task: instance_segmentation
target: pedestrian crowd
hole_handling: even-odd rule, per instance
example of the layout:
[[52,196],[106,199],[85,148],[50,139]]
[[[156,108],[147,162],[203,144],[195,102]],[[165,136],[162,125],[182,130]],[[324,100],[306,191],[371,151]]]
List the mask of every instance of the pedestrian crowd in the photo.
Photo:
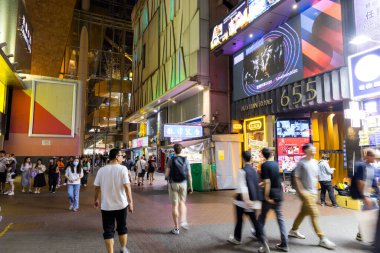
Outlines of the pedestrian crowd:
[[[301,201],[300,210],[289,231],[286,227],[282,211],[283,193],[283,184],[278,163],[274,159],[273,151],[268,148],[262,149],[261,153],[264,161],[261,165],[261,173],[251,162],[251,153],[247,151],[242,153],[243,167],[239,170],[236,194],[233,203],[235,207],[236,223],[233,233],[228,237],[228,242],[238,246],[242,241],[243,215],[249,216],[252,225],[251,233],[261,244],[258,251],[268,253],[270,249],[265,230],[265,224],[267,216],[270,210],[274,210],[280,232],[280,242],[274,246],[279,251],[290,252],[289,238],[302,239],[306,238],[299,229],[305,217],[310,216],[315,233],[319,239],[319,246],[328,249],[335,249],[336,245],[325,234],[322,230],[319,223],[319,214],[317,206],[318,196],[318,181],[321,187],[320,204],[326,206],[325,196],[327,191],[334,208],[339,208],[335,198],[331,182],[334,169],[330,168],[328,161],[328,156],[324,155],[319,163],[315,158],[316,148],[311,144],[307,144],[302,147],[304,156],[297,164],[292,175],[292,183]],[[94,207],[101,210],[103,229],[103,236],[107,252],[113,252],[115,232],[119,235],[120,252],[124,253],[128,252],[127,245],[128,236],[127,219],[128,212],[133,213],[134,208],[131,185],[143,186],[146,173],[149,184],[153,184],[155,171],[157,167],[155,156],[150,156],[147,162],[144,156],[138,156],[133,161],[131,157],[127,157],[118,149],[112,149],[105,166],[99,169],[94,182],[95,190]],[[79,211],[79,193],[81,185],[86,187],[91,161],[87,158],[72,157],[65,163],[63,158],[51,158],[47,167],[38,159],[34,165],[30,157],[26,157],[20,167],[22,175],[22,192],[32,192],[32,184],[35,189],[34,193],[39,194],[42,188],[46,186],[45,173],[49,175],[49,191],[54,193],[56,188],[67,184],[67,188],[70,210]],[[172,205],[172,215],[174,227],[170,232],[175,235],[179,235],[181,229],[188,230],[187,211],[186,203],[187,195],[193,193],[190,163],[185,156],[181,156],[182,148],[181,144],[174,144],[175,155],[167,161],[165,169],[165,177],[168,182],[168,192],[170,201]],[[378,191],[376,175],[376,170],[374,166],[376,156],[374,150],[370,149],[365,151],[363,161],[355,163],[355,172],[351,179],[350,189],[352,198],[363,201],[362,211],[364,215],[367,210],[379,210],[378,200],[374,194]],[[17,162],[13,155],[0,150],[0,190],[10,195],[14,195],[14,180],[16,173]],[[362,242],[364,227],[360,225],[356,239]],[[9,183],[8,191],[5,191],[5,182]]]

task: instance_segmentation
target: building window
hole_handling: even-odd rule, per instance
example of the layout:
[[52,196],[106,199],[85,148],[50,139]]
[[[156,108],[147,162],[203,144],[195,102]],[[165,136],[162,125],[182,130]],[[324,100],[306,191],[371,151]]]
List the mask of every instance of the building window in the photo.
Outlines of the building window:
[[145,65],[146,55],[146,44],[144,44],[142,50],[142,64],[143,70],[145,68],[146,64]]

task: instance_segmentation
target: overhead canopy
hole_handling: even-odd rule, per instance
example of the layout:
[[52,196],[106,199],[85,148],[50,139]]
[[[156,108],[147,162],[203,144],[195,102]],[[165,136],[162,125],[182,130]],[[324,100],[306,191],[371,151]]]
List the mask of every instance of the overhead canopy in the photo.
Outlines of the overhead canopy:
[[13,86],[19,88],[25,88],[24,84],[20,78],[17,73],[15,73],[12,65],[5,53],[0,49],[0,82],[1,82],[6,86]]

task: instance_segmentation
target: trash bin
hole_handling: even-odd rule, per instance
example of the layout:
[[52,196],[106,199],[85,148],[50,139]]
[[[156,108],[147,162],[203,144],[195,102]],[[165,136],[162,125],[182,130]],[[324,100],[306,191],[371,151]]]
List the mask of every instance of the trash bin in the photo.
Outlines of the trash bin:
[[192,180],[193,190],[196,191],[203,191],[203,186],[202,177],[203,179],[202,172],[202,163],[194,163],[190,165],[191,169]]

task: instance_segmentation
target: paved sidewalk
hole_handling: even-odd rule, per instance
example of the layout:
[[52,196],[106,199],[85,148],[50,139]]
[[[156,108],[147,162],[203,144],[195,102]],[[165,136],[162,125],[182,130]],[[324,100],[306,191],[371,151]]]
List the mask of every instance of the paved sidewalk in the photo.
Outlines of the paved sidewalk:
[[[135,212],[128,216],[129,240],[128,247],[132,253],[147,252],[257,252],[258,243],[249,236],[249,225],[245,223],[243,244],[239,246],[232,246],[225,241],[233,231],[234,225],[234,211],[232,203],[234,191],[226,191],[202,193],[195,193],[188,198],[188,219],[191,226],[189,231],[182,231],[178,237],[168,233],[172,227],[171,212],[171,207],[162,175],[156,175],[156,185],[140,187],[133,185],[133,194],[135,205]],[[80,211],[76,213],[68,211],[65,188],[60,188],[56,194],[48,194],[46,189],[39,195],[29,194],[17,192],[15,196],[0,196],[0,203],[2,210],[3,220],[0,224],[0,234],[8,224],[13,223],[9,230],[0,238],[0,253],[23,252],[27,253],[64,252],[105,252],[102,237],[102,232],[100,212],[92,207],[93,201],[93,186],[81,190],[80,203]],[[334,252],[369,252],[373,249],[367,245],[359,243],[354,239],[357,231],[357,224],[354,211],[343,209],[335,209],[328,207],[321,207],[321,224],[325,234],[339,246]],[[290,253],[304,252],[311,253],[330,252],[317,246],[318,240],[308,218],[301,227],[302,232],[307,236],[306,240],[290,239]],[[288,229],[299,210],[300,203],[296,196],[287,194],[284,206],[284,212]],[[271,212],[265,229],[272,248],[278,242],[279,236],[278,227]],[[116,242],[115,250],[119,250]]]

